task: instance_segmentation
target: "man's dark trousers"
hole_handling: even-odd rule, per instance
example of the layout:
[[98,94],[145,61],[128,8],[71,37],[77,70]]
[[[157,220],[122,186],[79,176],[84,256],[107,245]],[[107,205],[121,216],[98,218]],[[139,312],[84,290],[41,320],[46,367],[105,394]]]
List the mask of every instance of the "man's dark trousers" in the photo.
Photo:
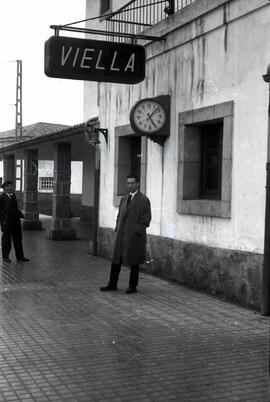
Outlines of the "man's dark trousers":
[[[118,280],[121,268],[122,262],[118,263],[120,264],[116,264],[112,263],[111,266],[109,285],[109,286],[113,287],[117,287]],[[129,287],[131,288],[135,288],[138,286],[139,274],[139,265],[131,265],[130,268]]]
[[10,228],[5,230],[2,234],[2,255],[4,259],[5,259],[9,258],[9,254],[11,250],[12,245],[12,241],[13,243],[16,257],[17,261],[24,257],[22,242],[22,234],[21,225],[20,221],[18,222],[13,224]]

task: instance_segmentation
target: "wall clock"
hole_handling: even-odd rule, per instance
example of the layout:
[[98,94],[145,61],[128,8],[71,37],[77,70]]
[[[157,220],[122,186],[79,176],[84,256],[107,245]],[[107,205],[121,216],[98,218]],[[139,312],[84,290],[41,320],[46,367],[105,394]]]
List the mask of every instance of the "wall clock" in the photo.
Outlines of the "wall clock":
[[163,146],[166,139],[170,134],[170,102],[171,100],[170,95],[161,95],[156,97],[150,98],[145,98],[138,101],[133,106],[130,111],[130,124],[136,135],[146,136],[155,142],[159,143],[159,145]]
[[132,108],[130,112],[130,122],[131,126],[135,132],[139,132],[143,135],[152,134],[156,134],[160,132],[166,124],[169,117],[166,108],[163,103],[158,100],[158,98],[146,98],[137,102]]

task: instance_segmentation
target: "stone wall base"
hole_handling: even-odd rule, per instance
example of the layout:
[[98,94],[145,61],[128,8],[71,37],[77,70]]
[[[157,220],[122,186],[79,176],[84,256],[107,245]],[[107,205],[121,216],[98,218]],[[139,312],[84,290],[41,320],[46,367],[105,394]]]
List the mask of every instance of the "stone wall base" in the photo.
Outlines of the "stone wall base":
[[57,229],[48,228],[46,231],[46,235],[47,239],[52,240],[76,240],[76,233],[75,229],[71,228],[63,229]]
[[85,206],[83,205],[81,206],[80,215],[80,221],[85,222],[93,223],[94,208],[89,206]]
[[26,220],[28,221],[23,221],[22,228],[23,226],[23,230],[42,230],[42,222],[40,221],[32,221]]
[[[226,249],[211,247],[194,243],[189,243],[177,240],[152,235],[148,235],[147,254],[147,261],[141,268],[147,272],[165,279],[176,281],[183,285],[192,287],[194,289],[206,291],[211,294],[241,305],[257,309],[261,309],[261,286],[263,259],[263,255]],[[114,230],[110,228],[99,228],[98,237],[98,255],[108,259],[111,259],[115,236]]]
[[[52,198],[53,194],[51,193],[38,193],[38,212],[41,214],[52,216]],[[71,211],[70,217],[78,217],[80,216],[81,208],[81,198],[82,198],[81,194],[70,194],[70,213]]]

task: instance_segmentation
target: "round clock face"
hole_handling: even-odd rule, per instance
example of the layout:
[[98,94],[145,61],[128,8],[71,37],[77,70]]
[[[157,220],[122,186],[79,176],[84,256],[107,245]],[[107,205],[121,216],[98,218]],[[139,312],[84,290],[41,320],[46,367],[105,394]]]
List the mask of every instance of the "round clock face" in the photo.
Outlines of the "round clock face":
[[164,125],[166,120],[166,114],[164,109],[159,103],[151,99],[147,99],[140,102],[134,106],[131,117],[132,122],[136,128],[143,132],[148,133],[154,133],[160,131]]

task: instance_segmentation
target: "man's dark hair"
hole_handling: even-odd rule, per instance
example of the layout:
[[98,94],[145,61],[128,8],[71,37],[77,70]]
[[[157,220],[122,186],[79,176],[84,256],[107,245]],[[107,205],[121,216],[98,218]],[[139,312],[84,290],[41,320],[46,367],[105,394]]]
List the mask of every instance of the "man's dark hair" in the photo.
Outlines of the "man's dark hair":
[[135,179],[138,184],[139,180],[139,179],[137,175],[132,173],[130,173],[126,178],[126,179],[133,178]]
[[5,181],[1,186],[3,188],[4,188],[8,185],[13,184],[13,181],[9,180]]

